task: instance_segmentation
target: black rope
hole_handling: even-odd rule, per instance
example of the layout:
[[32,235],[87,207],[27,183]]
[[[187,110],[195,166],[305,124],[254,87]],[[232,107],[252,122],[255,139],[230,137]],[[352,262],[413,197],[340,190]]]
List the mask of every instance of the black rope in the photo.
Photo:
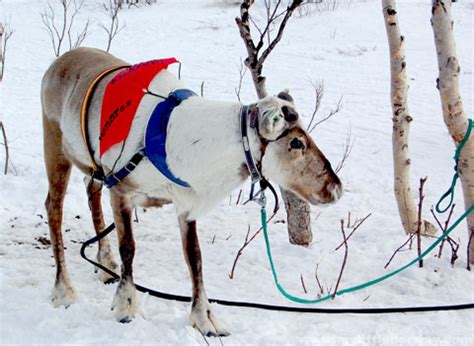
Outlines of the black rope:
[[[246,302],[231,301],[212,298],[208,300],[212,303],[216,303],[221,305],[251,308],[266,310],[305,313],[345,314],[381,314],[398,313],[419,312],[442,311],[459,310],[474,309],[474,303],[465,304],[434,306],[398,307],[364,308],[313,308],[285,306]],[[119,275],[102,265],[88,258],[85,254],[85,249],[90,245],[102,239],[115,229],[115,224],[113,223],[99,234],[84,242],[81,247],[80,252],[81,256],[87,261],[110,275],[116,279],[120,279]],[[139,291],[161,299],[172,300],[182,302],[191,302],[191,297],[165,293],[153,290],[140,285],[135,284],[136,289]]]
[[168,97],[163,96],[153,92],[148,89],[143,89],[143,90],[145,93],[146,94],[160,98],[164,99],[165,101]]

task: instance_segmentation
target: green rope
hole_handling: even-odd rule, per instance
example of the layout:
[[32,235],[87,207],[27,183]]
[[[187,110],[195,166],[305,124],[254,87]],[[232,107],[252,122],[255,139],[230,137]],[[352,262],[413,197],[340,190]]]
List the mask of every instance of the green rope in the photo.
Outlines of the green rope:
[[[312,304],[321,302],[344,294],[360,290],[367,287],[372,286],[385,280],[405,270],[422,259],[440,244],[470,213],[474,211],[474,204],[473,204],[430,246],[416,258],[400,268],[380,277],[359,285],[340,290],[335,294],[330,294],[318,299],[305,299],[294,296],[289,293],[280,285],[272,257],[267,228],[267,216],[265,207],[262,205],[261,212],[261,219],[265,242],[267,254],[271,268],[275,284],[281,294],[291,301],[306,304]],[[437,212],[439,203],[448,195],[451,194],[451,199],[450,203],[443,212],[447,210],[452,204],[454,192],[454,188],[457,178],[457,164],[460,153],[465,144],[469,138],[473,126],[471,118],[469,120],[468,129],[464,138],[457,148],[454,158],[456,162],[456,173],[451,186],[450,190],[441,197],[437,205]]]
[[[460,154],[465,144],[469,138],[471,133],[473,124],[472,123],[472,119],[468,119],[468,127],[465,135],[463,139],[458,146],[455,152],[454,158],[455,164],[454,169],[455,173],[453,176],[452,182],[450,188],[444,193],[436,204],[435,208],[438,213],[444,213],[450,208],[453,203],[455,186],[458,178],[459,178],[458,171],[458,162]],[[450,200],[447,206],[442,210],[440,204],[449,196]]]

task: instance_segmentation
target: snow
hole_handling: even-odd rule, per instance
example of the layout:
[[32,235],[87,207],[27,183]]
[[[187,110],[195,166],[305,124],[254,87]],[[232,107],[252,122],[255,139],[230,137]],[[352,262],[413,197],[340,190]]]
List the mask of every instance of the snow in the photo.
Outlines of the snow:
[[[349,257],[341,289],[373,279],[408,262],[416,256],[415,249],[400,253],[387,269],[383,268],[395,249],[405,241],[392,189],[391,122],[388,51],[380,1],[352,1],[334,11],[292,19],[282,40],[265,65],[268,88],[274,95],[285,88],[289,88],[302,114],[311,115],[313,98],[310,80],[324,79],[325,93],[320,116],[327,113],[343,95],[343,110],[312,133],[316,142],[334,165],[340,160],[347,134],[350,130],[355,143],[350,157],[340,174],[347,192],[338,203],[324,208],[312,207],[314,241],[307,249],[288,244],[284,210],[268,225],[273,254],[282,285],[291,293],[310,299],[318,293],[314,272],[318,263],[318,275],[325,289],[334,288],[343,256],[343,250],[333,251],[342,240],[338,221],[350,212],[353,220],[373,213],[349,242]],[[49,38],[40,20],[45,0],[2,0],[0,4],[0,18],[10,18],[15,32],[9,43],[4,81],[0,85],[0,116],[8,135],[13,172],[0,177],[0,344],[206,344],[205,340],[188,323],[189,304],[160,300],[139,293],[143,314],[127,325],[115,322],[110,308],[116,285],[104,285],[98,281],[92,267],[79,257],[80,244],[94,234],[82,178],[78,171],[73,171],[66,200],[63,224],[68,267],[81,299],[67,309],[53,307],[49,299],[55,273],[51,248],[37,240],[49,237],[43,204],[47,189],[42,150],[42,130],[39,93],[41,76],[54,59]],[[162,0],[153,6],[127,10],[120,14],[127,25],[113,43],[111,53],[133,63],[155,58],[175,56],[183,63],[182,76],[190,88],[199,91],[203,80],[205,97],[216,99],[236,99],[234,91],[239,79],[238,65],[245,52],[234,21],[239,8],[213,1],[180,1]],[[355,344],[359,345],[402,344],[472,344],[474,340],[473,311],[382,315],[333,315],[281,313],[214,305],[214,310],[233,335],[221,340],[225,344]],[[430,24],[430,1],[398,1],[402,33],[406,36],[407,67],[410,80],[409,105],[414,120],[411,129],[412,187],[416,193],[420,177],[429,176],[425,189],[425,218],[434,222],[428,210],[449,186],[453,171],[453,145],[442,120],[439,96],[435,86],[437,74],[436,56]],[[234,191],[228,200],[198,222],[207,292],[210,297],[289,305],[274,286],[261,235],[244,250],[232,281],[228,276],[237,251],[244,242],[248,224],[253,232],[259,227],[259,209],[255,204],[235,205],[239,191]],[[423,269],[413,267],[378,285],[319,304],[314,307],[375,307],[469,303],[474,301],[474,275],[466,270],[467,227],[463,222],[452,237],[460,242],[459,258],[453,267],[449,262],[449,247],[445,248],[442,259],[428,254]],[[136,282],[162,291],[190,295],[190,282],[183,256],[173,206],[159,210],[138,211],[139,222],[134,224],[137,249],[134,265]],[[473,1],[462,0],[454,5],[454,25],[461,70],[461,92],[466,114],[473,115]],[[97,24],[106,18],[95,1],[87,1],[79,23],[91,17],[93,34],[84,41],[86,46],[105,47],[105,34]],[[245,103],[253,102],[255,97],[250,77],[246,74],[241,97]],[[462,192],[457,186],[455,218],[462,214]],[[106,220],[112,220],[107,194],[103,197]],[[309,293],[304,294],[300,281],[302,273]],[[423,238],[423,248],[427,247],[433,240]],[[220,344],[219,339],[208,339],[209,344]],[[90,256],[95,256],[95,249],[89,249]]]

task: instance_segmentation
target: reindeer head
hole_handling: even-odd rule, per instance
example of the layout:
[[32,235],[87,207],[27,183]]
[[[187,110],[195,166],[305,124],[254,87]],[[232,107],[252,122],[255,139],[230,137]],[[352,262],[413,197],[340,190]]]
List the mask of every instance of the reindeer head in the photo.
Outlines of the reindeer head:
[[294,192],[312,204],[330,203],[335,201],[342,195],[342,185],[338,177],[333,171],[329,162],[302,126],[292,98],[286,91],[281,93],[276,97],[267,97],[257,103],[258,111],[258,131],[266,146],[262,162],[263,175],[276,182],[281,186]]

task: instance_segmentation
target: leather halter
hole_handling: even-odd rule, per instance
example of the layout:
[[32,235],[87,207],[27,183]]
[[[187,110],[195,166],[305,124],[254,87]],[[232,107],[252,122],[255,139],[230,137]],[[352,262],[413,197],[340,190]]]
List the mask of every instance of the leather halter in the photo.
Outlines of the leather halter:
[[[272,140],[267,139],[262,136],[259,131],[258,118],[258,109],[256,105],[252,105],[248,106],[242,106],[240,114],[241,133],[242,141],[246,164],[251,176],[251,190],[249,199],[255,201],[260,204],[265,204],[266,202],[263,191],[267,188],[269,188],[275,197],[275,203],[274,212],[278,211],[279,205],[278,196],[274,188],[263,174],[261,164],[267,145],[271,142],[275,142],[289,134],[289,129],[287,129],[280,134],[276,139]],[[248,124],[250,128],[254,129],[257,136],[260,142],[260,149],[261,155],[260,162],[256,163],[251,153],[247,130]],[[259,182],[262,194],[259,200],[254,199],[254,186]]]

